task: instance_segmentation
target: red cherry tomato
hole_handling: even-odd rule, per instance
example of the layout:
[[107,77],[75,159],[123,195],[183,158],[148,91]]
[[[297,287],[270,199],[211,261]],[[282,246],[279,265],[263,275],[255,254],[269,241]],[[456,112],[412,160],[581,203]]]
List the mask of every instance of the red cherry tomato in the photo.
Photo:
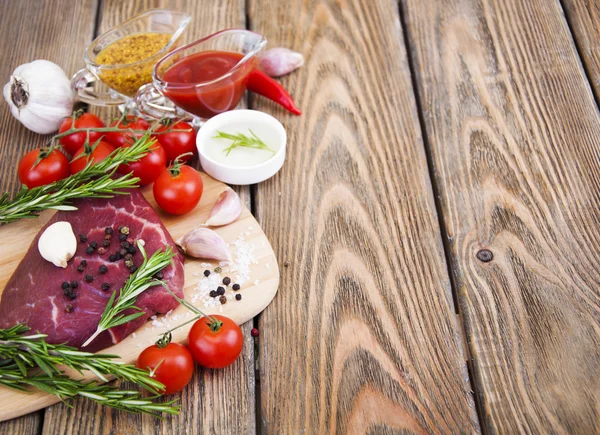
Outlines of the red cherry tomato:
[[[182,121],[180,121],[171,125],[161,125],[154,131],[161,133],[155,136],[156,138],[165,150],[168,161],[174,161],[177,157],[187,153],[192,153],[179,159],[183,162],[187,162],[191,160],[197,152],[196,143],[196,135],[191,125]],[[188,130],[186,131],[170,131],[172,130]]]
[[[190,331],[188,337],[188,347],[195,361],[202,366],[210,368],[223,368],[233,363],[237,358],[241,352],[243,345],[243,336],[240,328],[233,320],[227,317],[219,315],[213,315],[209,317],[204,317],[195,322]],[[222,322],[220,326],[215,324],[215,318],[218,322]]]
[[[164,149],[157,143],[156,143],[150,147],[150,151],[141,159],[135,162],[128,164],[119,166],[119,172],[126,174],[132,172],[134,177],[139,177],[140,179],[139,185],[146,185],[152,183],[166,168],[167,158]],[[132,145],[125,145],[125,147],[129,147]]]
[[157,203],[162,209],[171,214],[178,215],[184,214],[192,210],[199,203],[203,190],[203,184],[202,179],[198,171],[186,165],[175,164],[174,166],[164,170],[155,181],[153,188],[154,197]]
[[[26,185],[29,189],[64,179],[70,175],[69,162],[65,155],[60,151],[56,149],[46,149],[42,148],[33,150],[27,153],[20,161],[18,167],[18,176],[21,183]],[[38,164],[34,167],[33,166],[41,155],[41,159]]]
[[147,370],[153,374],[152,378],[162,383],[165,387],[163,394],[172,394],[181,391],[188,384],[192,377],[194,368],[194,363],[191,353],[185,346],[175,343],[169,343],[163,348],[153,345],[143,350],[139,356],[136,365],[138,368]]
[[[59,141],[67,152],[72,155],[80,148],[84,145],[87,136],[85,132],[78,132],[62,137]],[[96,115],[89,113],[84,113],[77,118],[76,117],[74,128],[82,129],[85,128],[101,128],[105,127],[104,122]],[[73,123],[72,118],[65,118],[59,129],[59,133],[63,133],[71,128]],[[90,132],[89,137],[89,143],[93,144],[105,134],[101,132]]]
[[[70,164],[71,172],[73,174],[77,173],[84,169],[90,160],[94,163],[98,163],[102,161],[114,151],[114,147],[108,143],[101,140],[94,148],[86,146],[80,148],[75,154]],[[80,154],[85,154],[82,158],[77,158]]]
[[121,147],[127,144],[131,144],[138,138],[142,136],[142,134],[134,134],[125,130],[137,130],[144,131],[150,128],[150,124],[142,118],[129,115],[125,120],[116,120],[111,123],[110,126],[119,128],[124,130],[124,132],[107,132],[105,136],[106,140],[116,147]]

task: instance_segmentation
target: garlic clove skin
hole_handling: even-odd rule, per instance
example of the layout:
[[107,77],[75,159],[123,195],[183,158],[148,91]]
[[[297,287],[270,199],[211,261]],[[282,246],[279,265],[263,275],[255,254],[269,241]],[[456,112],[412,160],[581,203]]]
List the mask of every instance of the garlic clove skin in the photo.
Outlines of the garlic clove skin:
[[184,253],[196,258],[207,259],[211,259],[223,261],[231,261],[231,255],[224,240],[215,232],[207,228],[200,227],[189,232],[177,241],[177,244],[183,249]]
[[70,80],[59,66],[47,60],[36,60],[32,62],[21,65],[15,69],[8,83],[4,86],[3,95],[10,107],[11,112],[25,127],[39,134],[48,134],[57,131],[64,118],[70,117],[75,99],[71,86]]
[[278,77],[290,73],[304,64],[304,58],[302,54],[283,47],[278,47],[267,50],[261,57],[259,61],[259,68],[268,75],[272,77]]
[[46,228],[38,240],[38,250],[43,258],[58,267],[66,268],[68,262],[75,254],[77,246],[76,238],[70,222],[58,221]]
[[228,186],[220,195],[212,209],[209,218],[204,225],[211,226],[221,226],[229,224],[238,219],[242,210],[242,203],[237,193]]

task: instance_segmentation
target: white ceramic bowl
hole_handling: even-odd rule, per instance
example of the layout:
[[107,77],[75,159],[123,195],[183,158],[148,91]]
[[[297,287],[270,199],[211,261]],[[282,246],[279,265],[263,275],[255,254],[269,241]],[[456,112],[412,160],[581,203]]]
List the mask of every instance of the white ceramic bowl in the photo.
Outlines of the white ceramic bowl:
[[[212,177],[226,183],[236,185],[245,185],[259,183],[269,178],[279,171],[285,160],[287,136],[284,127],[277,119],[263,112],[252,110],[233,110],[216,115],[201,126],[197,134],[196,142],[202,169]],[[207,155],[205,149],[211,142],[211,138],[215,136],[217,130],[222,130],[226,125],[245,123],[250,128],[260,123],[264,127],[271,129],[279,142],[279,146],[275,154],[267,160],[254,166],[235,166],[216,161]]]

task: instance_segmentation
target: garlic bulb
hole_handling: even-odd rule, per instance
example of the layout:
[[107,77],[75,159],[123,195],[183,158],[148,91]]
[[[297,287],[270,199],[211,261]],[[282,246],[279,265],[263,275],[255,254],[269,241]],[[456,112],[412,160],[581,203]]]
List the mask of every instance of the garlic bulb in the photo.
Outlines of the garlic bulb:
[[268,50],[262,55],[259,61],[259,68],[264,72],[271,77],[278,77],[289,73],[298,68],[304,64],[304,58],[302,54],[282,47],[277,47]]
[[58,267],[66,268],[68,260],[72,258],[76,251],[77,242],[70,222],[58,221],[46,228],[38,240],[38,250],[43,258]]
[[70,80],[59,66],[47,60],[35,60],[35,61],[21,65],[15,69],[3,91],[4,97],[10,107],[11,112],[25,127],[39,134],[48,134],[57,131],[64,118],[71,115],[74,102],[74,94],[71,88]]
[[236,192],[228,186],[219,196],[219,197],[212,209],[208,220],[206,221],[205,225],[210,226],[219,226],[226,225],[235,221],[240,216],[242,209],[242,204],[240,199]]

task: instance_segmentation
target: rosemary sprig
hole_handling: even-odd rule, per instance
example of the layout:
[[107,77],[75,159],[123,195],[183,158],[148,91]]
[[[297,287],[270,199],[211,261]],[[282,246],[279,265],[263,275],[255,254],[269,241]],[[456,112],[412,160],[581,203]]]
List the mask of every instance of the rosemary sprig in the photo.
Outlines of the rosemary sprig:
[[226,153],[227,157],[233,149],[237,147],[244,147],[256,149],[265,150],[275,154],[275,151],[269,147],[250,129],[248,129],[251,135],[250,137],[246,135],[238,132],[236,135],[227,133],[217,130],[217,135],[212,138],[219,139],[225,139],[233,141],[232,145],[222,151]]
[[[167,286],[164,282],[153,277],[156,273],[160,271],[170,264],[172,259],[176,254],[170,246],[164,250],[157,250],[149,259],[142,244],[138,240],[138,248],[142,255],[144,260],[140,266],[129,278],[124,287],[120,290],[119,298],[115,302],[117,292],[113,292],[105,308],[96,331],[83,345],[83,348],[90,343],[102,332],[111,328],[131,321],[145,314],[145,312],[134,305],[137,297],[146,290],[151,287],[157,285]],[[131,314],[124,314],[128,310],[138,311]]]
[[[64,401],[80,395],[104,405],[134,413],[147,413],[160,418],[160,413],[175,414],[179,413],[179,407],[174,405],[175,401],[160,403],[153,402],[157,393],[165,387],[150,377],[149,373],[115,359],[117,355],[97,354],[81,352],[72,347],[60,344],[56,345],[46,343],[44,334],[22,335],[30,329],[24,325],[17,325],[8,329],[0,329],[0,384],[17,390],[26,391],[29,385],[58,397]],[[142,398],[139,391],[121,390],[109,385],[99,385],[97,381],[86,382],[71,378],[58,369],[60,364],[81,372],[88,369],[105,382],[109,374],[119,379],[131,381],[155,394],[148,398]]]
[[15,197],[11,199],[7,193],[0,197],[0,224],[12,222],[22,218],[35,217],[40,212],[46,209],[69,210],[77,209],[70,204],[71,200],[84,197],[111,197],[117,194],[126,194],[119,189],[135,187],[139,179],[129,174],[124,175],[115,179],[111,178],[121,164],[133,162],[144,156],[155,141],[148,132],[141,137],[130,147],[117,149],[111,155],[101,162],[87,165],[83,170],[64,179],[47,185],[30,189],[24,188],[19,191]]

